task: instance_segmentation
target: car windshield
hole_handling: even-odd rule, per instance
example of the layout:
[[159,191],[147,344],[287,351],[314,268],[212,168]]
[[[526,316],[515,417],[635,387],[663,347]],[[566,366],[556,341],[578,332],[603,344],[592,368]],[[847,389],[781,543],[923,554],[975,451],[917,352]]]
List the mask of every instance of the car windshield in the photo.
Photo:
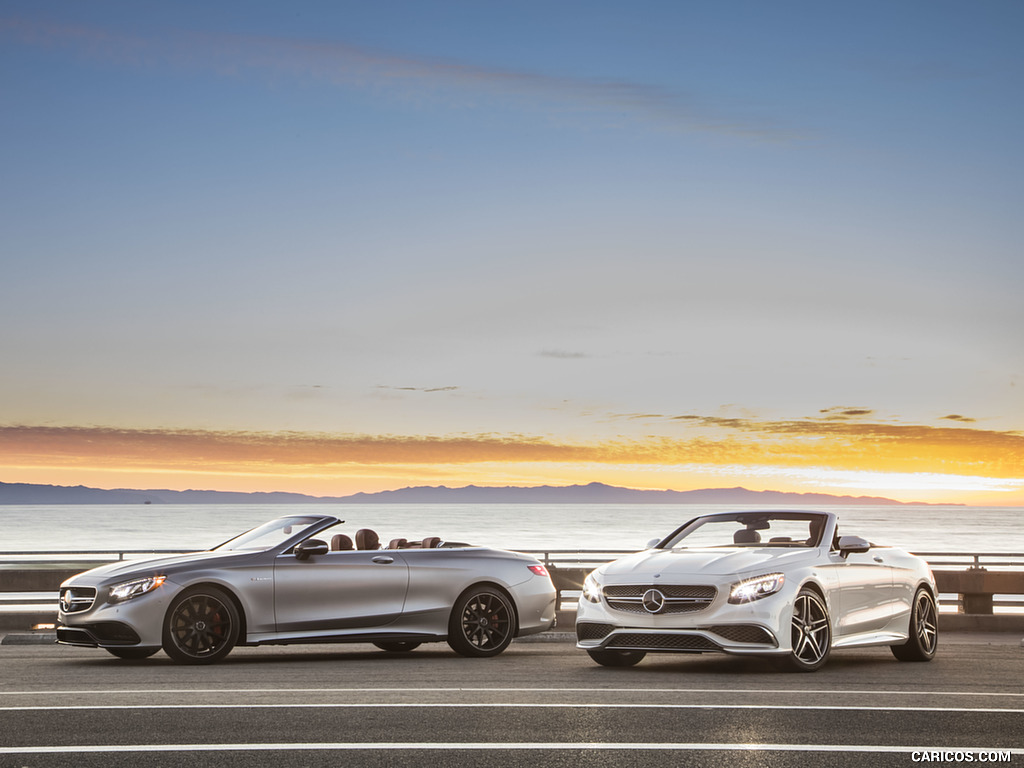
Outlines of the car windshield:
[[818,546],[827,519],[825,515],[809,513],[768,513],[761,512],[710,516],[695,519],[671,536],[662,546],[666,548],[751,547],[811,547]]
[[214,548],[214,551],[262,551],[272,548],[305,531],[313,525],[322,521],[322,517],[291,516],[273,520],[238,536]]

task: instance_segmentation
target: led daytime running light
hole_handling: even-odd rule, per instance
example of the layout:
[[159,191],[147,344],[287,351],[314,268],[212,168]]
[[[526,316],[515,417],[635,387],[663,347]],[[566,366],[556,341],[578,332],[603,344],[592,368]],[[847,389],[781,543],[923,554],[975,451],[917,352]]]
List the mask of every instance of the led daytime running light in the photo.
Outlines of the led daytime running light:
[[166,581],[166,576],[161,575],[137,579],[112,586],[109,591],[109,597],[111,602],[122,602],[147,593],[161,586]]
[[730,592],[729,603],[736,604],[751,602],[773,594],[781,589],[785,581],[785,576],[781,573],[775,573],[743,581],[733,585]]

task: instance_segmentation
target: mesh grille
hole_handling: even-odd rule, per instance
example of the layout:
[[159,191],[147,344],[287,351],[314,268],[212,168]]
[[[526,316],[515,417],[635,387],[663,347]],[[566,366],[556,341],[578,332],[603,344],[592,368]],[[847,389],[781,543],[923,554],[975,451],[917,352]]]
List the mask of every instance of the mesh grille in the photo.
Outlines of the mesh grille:
[[709,630],[731,642],[740,643],[765,644],[776,645],[775,639],[768,630],[756,625],[721,625],[709,627]]
[[669,598],[696,598],[713,600],[717,593],[717,589],[713,586],[707,585],[661,585],[645,584],[643,585],[609,585],[604,588],[604,593],[607,598],[624,597],[630,597],[641,598],[645,592],[651,589],[657,589]]
[[606,636],[614,629],[614,625],[588,622],[581,622],[576,625],[577,641],[598,640]]
[[622,633],[615,636],[606,647],[610,649],[630,649],[673,650],[688,651],[719,650],[718,646],[711,641],[699,635],[643,633]]
[[[702,610],[708,606],[709,602],[677,603],[666,602],[662,609],[657,611],[658,615],[688,613]],[[608,603],[610,607],[616,610],[629,613],[644,614],[650,614],[651,612],[645,609],[641,602],[629,602],[617,600],[609,600]]]

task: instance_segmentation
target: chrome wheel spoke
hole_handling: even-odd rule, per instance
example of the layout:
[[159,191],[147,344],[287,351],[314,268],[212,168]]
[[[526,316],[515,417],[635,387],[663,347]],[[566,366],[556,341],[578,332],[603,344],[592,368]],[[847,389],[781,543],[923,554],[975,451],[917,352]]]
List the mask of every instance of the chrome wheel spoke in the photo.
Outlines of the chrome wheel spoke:
[[805,664],[812,665],[820,661],[828,652],[830,641],[830,632],[827,614],[819,601],[810,595],[800,595],[795,603],[792,624],[792,642],[793,654]]

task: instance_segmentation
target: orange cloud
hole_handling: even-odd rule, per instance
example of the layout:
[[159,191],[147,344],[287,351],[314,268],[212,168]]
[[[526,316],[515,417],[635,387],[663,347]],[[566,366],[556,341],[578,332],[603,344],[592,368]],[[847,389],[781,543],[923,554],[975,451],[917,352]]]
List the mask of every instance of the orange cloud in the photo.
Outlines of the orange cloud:
[[519,435],[387,436],[235,432],[220,431],[11,426],[0,428],[0,467],[111,467],[144,469],[265,472],[275,474],[302,471],[326,472],[346,467],[457,465],[516,463],[520,465],[573,464],[661,467],[684,465],[815,468],[877,472],[930,473],[999,478],[1020,478],[1024,473],[1024,435],[1014,432],[996,432],[964,427],[937,427],[823,420],[765,421],[694,416],[681,418],[699,434],[677,438],[660,435],[636,440],[619,439],[572,443]]

